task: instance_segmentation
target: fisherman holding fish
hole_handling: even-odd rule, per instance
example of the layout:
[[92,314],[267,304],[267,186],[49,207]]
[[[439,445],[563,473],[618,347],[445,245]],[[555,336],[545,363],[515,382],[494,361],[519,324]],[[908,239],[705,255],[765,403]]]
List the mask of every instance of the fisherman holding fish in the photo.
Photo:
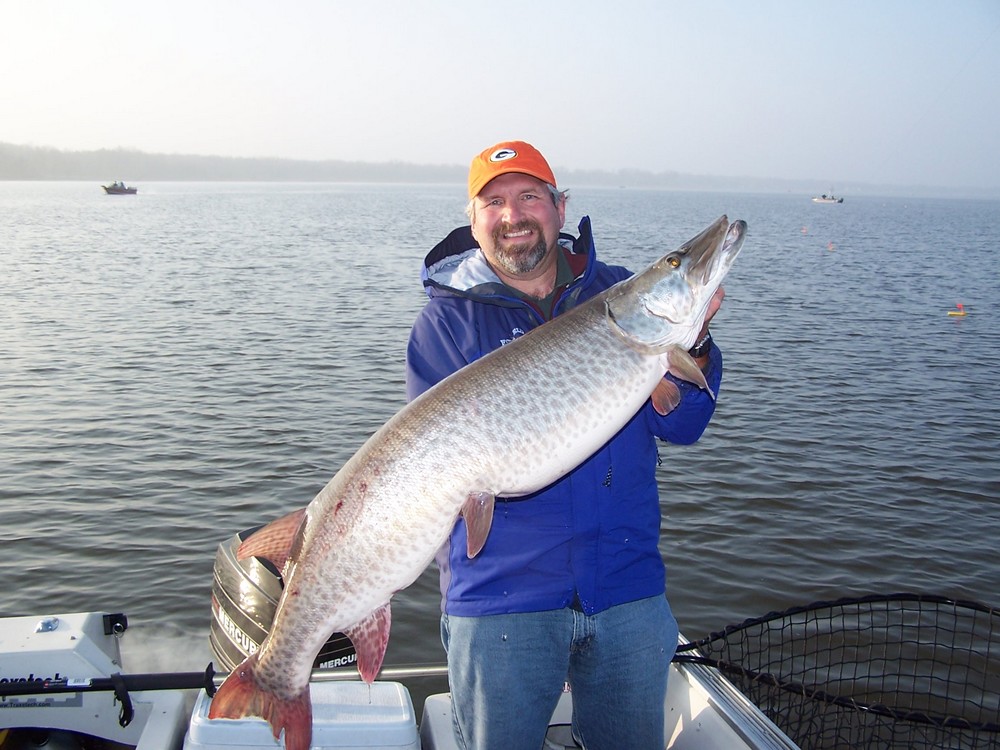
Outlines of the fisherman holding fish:
[[538,749],[564,681],[573,686],[575,734],[590,749],[662,747],[667,668],[676,645],[677,627],[665,598],[665,576],[657,545],[660,521],[655,474],[658,439],[687,444],[698,439],[712,415],[723,362],[706,326],[721,302],[721,286],[746,237],[746,222],[723,217],[637,274],[596,261],[588,218],[579,223],[579,238],[561,234],[566,202],[545,159],[527,143],[507,142],[488,149],[472,163],[469,186],[471,226],[456,230],[427,257],[424,279],[430,299],[414,325],[406,355],[410,401],[371,435],[310,502],[260,528],[240,545],[237,558],[266,557],[282,574],[283,588],[268,634],[259,647],[229,674],[211,701],[209,719],[264,718],[288,750],[309,750],[312,740],[311,671],[317,655],[332,632],[345,633],[356,649],[358,674],[370,684],[381,671],[391,628],[391,599],[438,559],[443,595],[442,635],[448,654],[458,741],[467,748]]
[[[537,750],[543,745],[547,725],[565,682],[573,692],[575,738],[589,750],[664,747],[664,705],[669,664],[677,643],[678,628],[665,596],[665,571],[658,547],[661,518],[655,471],[658,463],[657,440],[687,445],[699,439],[715,410],[710,392],[667,374],[643,407],[611,440],[570,473],[541,490],[522,497],[497,497],[485,545],[472,557],[468,551],[469,529],[461,516],[437,557],[442,593],[441,635],[448,655],[450,687],[458,742],[471,750]],[[413,325],[407,352],[407,391],[410,401],[454,372],[631,276],[630,270],[597,261],[588,217],[580,221],[578,238],[564,233],[566,199],[542,153],[523,141],[492,145],[473,159],[469,174],[469,226],[455,230],[427,255],[422,277],[429,300]],[[715,394],[722,378],[722,358],[707,329],[723,298],[721,287],[713,296],[691,354]],[[562,407],[560,403],[530,404],[539,416]]]

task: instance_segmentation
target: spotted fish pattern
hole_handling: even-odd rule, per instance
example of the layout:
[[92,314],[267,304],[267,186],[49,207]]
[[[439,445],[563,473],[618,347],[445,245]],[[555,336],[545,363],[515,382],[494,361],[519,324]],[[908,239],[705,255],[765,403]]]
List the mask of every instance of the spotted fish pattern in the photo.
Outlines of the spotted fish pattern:
[[[258,715],[270,722],[276,740],[283,730],[288,750],[307,750],[311,740],[310,674],[315,656],[332,632],[346,632],[356,647],[361,678],[371,682],[380,670],[391,625],[390,598],[420,576],[449,535],[460,512],[468,523],[469,556],[477,554],[488,537],[495,495],[518,496],[537,491],[570,471],[603,445],[645,404],[667,371],[709,389],[699,368],[687,353],[701,329],[710,300],[739,253],[747,224],[722,217],[694,238],[634,276],[458,371],[404,407],[369,439],[307,506],[265,527],[245,542],[239,554],[266,556],[282,569],[285,585],[270,632],[258,651],[232,672],[212,700],[211,719]],[[655,404],[663,412],[672,404]]]

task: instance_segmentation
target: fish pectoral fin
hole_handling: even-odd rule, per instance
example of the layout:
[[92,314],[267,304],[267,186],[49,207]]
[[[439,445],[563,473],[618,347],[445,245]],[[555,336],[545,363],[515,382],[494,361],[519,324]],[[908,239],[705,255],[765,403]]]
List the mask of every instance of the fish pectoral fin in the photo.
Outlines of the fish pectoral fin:
[[467,528],[467,552],[469,559],[473,558],[480,552],[486,541],[492,524],[495,497],[492,492],[484,491],[474,491],[469,493],[461,512]]
[[364,681],[369,684],[374,681],[381,669],[388,641],[391,622],[390,602],[386,602],[367,617],[344,631],[351,641],[357,654],[357,661],[359,673]]
[[680,390],[676,384],[669,380],[665,379],[661,379],[652,393],[651,398],[653,406],[657,413],[663,416],[668,414],[679,405],[681,398]]
[[237,555],[238,559],[242,560],[252,556],[264,558],[271,562],[279,571],[283,570],[294,542],[305,520],[306,507],[293,512],[266,525],[254,533],[240,545]]
[[716,396],[709,386],[703,372],[695,360],[685,351],[678,347],[673,347],[667,353],[667,372],[682,380],[692,383],[708,393],[714,402]]

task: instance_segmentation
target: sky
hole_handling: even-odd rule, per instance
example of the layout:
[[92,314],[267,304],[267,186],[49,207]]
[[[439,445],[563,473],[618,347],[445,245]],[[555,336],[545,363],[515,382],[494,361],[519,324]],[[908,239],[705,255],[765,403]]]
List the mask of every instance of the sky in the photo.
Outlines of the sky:
[[1000,189],[1000,0],[872,0],[723,2],[719,0],[506,0],[500,3],[421,0],[172,0],[163,3],[138,0],[0,0],[0,142],[75,150],[126,148],[155,153],[466,165],[475,154],[501,139],[526,139],[542,150],[556,169],[635,169],[700,175],[812,180],[824,191],[845,183]]

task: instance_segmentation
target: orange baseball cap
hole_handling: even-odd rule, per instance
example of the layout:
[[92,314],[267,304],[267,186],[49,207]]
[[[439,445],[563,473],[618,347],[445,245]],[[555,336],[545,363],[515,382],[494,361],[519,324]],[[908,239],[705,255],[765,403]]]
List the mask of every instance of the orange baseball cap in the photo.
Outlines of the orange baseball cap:
[[537,178],[548,184],[555,186],[556,182],[554,175],[546,160],[536,148],[523,141],[506,141],[487,148],[473,159],[470,167],[468,188],[470,199],[476,197],[486,184],[498,176],[508,173],[523,173]]

